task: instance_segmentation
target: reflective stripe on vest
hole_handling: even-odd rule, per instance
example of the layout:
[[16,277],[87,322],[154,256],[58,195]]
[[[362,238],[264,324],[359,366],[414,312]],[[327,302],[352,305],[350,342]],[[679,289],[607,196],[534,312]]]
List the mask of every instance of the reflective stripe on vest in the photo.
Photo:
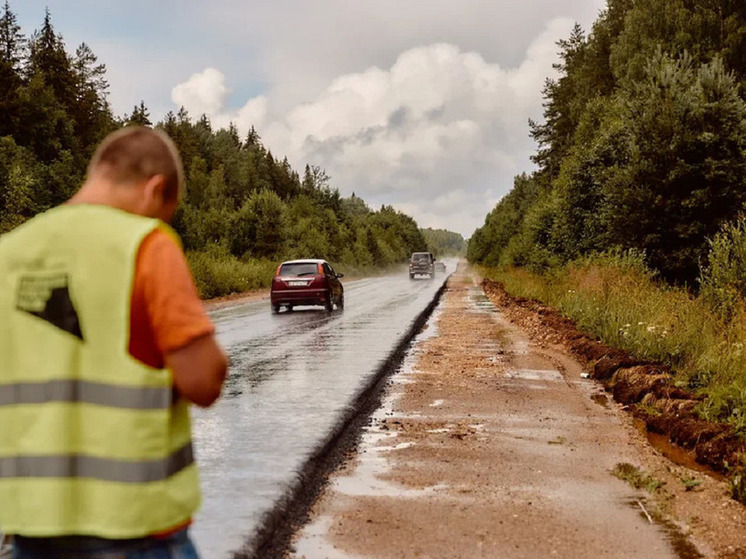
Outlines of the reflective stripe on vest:
[[164,480],[194,463],[194,457],[191,442],[164,459],[145,461],[129,461],[108,459],[97,457],[76,455],[66,456],[29,456],[0,458],[0,478],[84,478],[123,483],[144,483]]
[[0,406],[6,406],[24,404],[38,404],[56,402],[86,403],[119,408],[149,410],[170,408],[172,401],[172,390],[167,387],[131,387],[75,380],[56,380],[42,383],[19,383],[7,385],[0,385]]

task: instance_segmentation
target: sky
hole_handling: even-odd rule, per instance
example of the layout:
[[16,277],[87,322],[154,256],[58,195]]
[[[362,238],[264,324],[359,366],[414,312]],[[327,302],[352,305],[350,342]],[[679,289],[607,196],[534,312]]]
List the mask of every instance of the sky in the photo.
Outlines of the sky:
[[117,115],[128,113],[143,99],[154,121],[183,105],[194,118],[205,112],[217,128],[234,122],[242,135],[253,125],[274,155],[287,158],[299,172],[308,164],[323,167],[343,196],[359,195],[374,209],[386,204],[413,216],[421,227],[445,228],[469,237],[497,202],[511,189],[515,175],[533,170],[530,156],[537,148],[529,136],[528,119],[542,120],[542,86],[554,73],[558,40],[567,38],[576,21],[587,31],[605,5],[603,0],[213,0],[129,0],[9,0],[25,34],[39,28],[48,6],[53,24],[71,52],[84,41],[107,67],[111,106]]

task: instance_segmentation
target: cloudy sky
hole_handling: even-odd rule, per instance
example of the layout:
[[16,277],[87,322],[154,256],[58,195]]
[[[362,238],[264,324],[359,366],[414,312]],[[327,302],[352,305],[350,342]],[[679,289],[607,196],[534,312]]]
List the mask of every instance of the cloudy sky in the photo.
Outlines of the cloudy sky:
[[243,134],[253,125],[271,150],[300,169],[307,163],[323,166],[344,196],[354,192],[374,207],[387,203],[414,216],[420,225],[451,229],[469,237],[491,208],[511,188],[513,175],[531,170],[530,155],[536,148],[528,136],[528,118],[541,119],[541,89],[556,60],[556,41],[567,37],[575,21],[587,29],[604,7],[605,0],[291,0],[159,0],[9,0],[26,34],[39,27],[48,5],[55,26],[71,50],[85,40],[107,66],[113,109],[122,115],[143,99],[156,119],[183,105],[194,117],[206,112],[217,127],[234,121]]

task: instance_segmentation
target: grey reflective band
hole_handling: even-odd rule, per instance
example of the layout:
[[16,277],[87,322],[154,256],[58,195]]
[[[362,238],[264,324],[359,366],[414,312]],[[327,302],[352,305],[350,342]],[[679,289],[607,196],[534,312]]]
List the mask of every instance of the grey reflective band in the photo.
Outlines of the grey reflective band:
[[84,478],[123,483],[145,483],[165,480],[194,463],[194,457],[191,442],[166,458],[156,460],[134,461],[101,458],[83,455],[0,457],[0,479],[17,478]]
[[172,403],[172,392],[170,387],[133,387],[74,380],[55,380],[41,383],[19,383],[7,385],[0,385],[0,406],[7,406],[21,404],[39,404],[51,402],[75,402],[95,404],[111,407],[135,409],[168,409]]

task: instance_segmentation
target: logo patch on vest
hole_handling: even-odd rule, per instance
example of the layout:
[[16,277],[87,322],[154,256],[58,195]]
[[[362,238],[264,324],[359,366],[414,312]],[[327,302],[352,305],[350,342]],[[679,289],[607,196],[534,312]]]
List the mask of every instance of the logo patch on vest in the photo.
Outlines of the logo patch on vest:
[[69,280],[67,274],[61,273],[50,274],[29,275],[21,278],[16,304],[17,309],[32,314],[69,333],[83,340],[83,337],[77,312],[70,297],[69,288]]

